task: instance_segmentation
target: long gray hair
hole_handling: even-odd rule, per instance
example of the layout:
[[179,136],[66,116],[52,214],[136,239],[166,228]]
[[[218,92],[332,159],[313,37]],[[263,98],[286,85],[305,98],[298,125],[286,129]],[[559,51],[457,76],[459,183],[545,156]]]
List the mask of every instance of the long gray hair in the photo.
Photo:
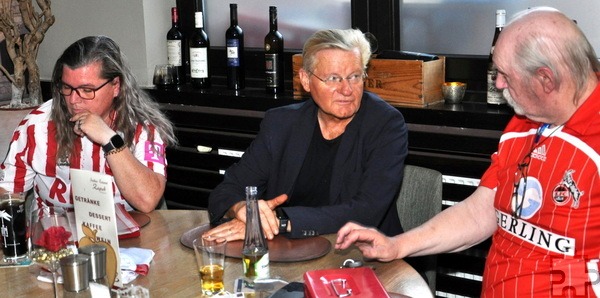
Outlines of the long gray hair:
[[70,116],[65,99],[59,92],[62,81],[63,70],[64,66],[74,69],[96,62],[101,62],[102,68],[100,76],[106,80],[120,77],[120,93],[113,101],[112,108],[116,115],[112,130],[124,132],[124,139],[127,144],[132,144],[137,122],[149,133],[149,141],[154,141],[154,132],[149,126],[153,126],[166,145],[173,145],[177,143],[174,133],[172,124],[160,110],[159,106],[147,93],[140,89],[129,67],[125,57],[116,43],[111,39],[105,36],[90,36],[81,39],[69,46],[58,59],[53,70],[52,79],[52,89],[53,99],[51,117],[56,127],[56,138],[58,145],[57,160],[66,159],[74,153],[74,141],[78,137],[74,132],[73,123],[69,121]]

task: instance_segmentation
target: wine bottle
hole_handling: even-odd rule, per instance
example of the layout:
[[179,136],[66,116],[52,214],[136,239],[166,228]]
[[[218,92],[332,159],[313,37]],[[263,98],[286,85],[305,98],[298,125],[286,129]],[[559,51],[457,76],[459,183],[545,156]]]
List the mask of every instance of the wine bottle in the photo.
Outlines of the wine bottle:
[[227,70],[227,88],[237,90],[244,88],[244,81],[245,79],[243,54],[244,50],[244,38],[243,31],[238,24],[237,11],[237,4],[232,3],[230,6],[230,26],[226,31],[225,38],[226,36]]
[[502,90],[498,90],[496,87],[497,69],[493,62],[493,54],[496,42],[501,31],[505,24],[506,11],[502,9],[496,11],[496,24],[495,31],[490,52],[488,60],[487,77],[487,103],[496,105],[503,104],[507,103],[502,94]]
[[171,7],[171,14],[172,26],[167,33],[167,53],[168,63],[173,65],[176,67],[178,75],[174,78],[174,83],[178,85],[184,82],[185,78],[185,70],[183,64],[183,50],[185,49],[184,44],[184,37],[180,29],[178,19],[178,12],[176,7]]
[[246,283],[253,287],[254,280],[262,278],[268,278],[270,274],[269,271],[269,255],[267,243],[263,233],[259,214],[257,198],[257,186],[246,186],[246,222],[244,243],[242,251],[244,275]]
[[270,6],[269,9],[270,29],[269,33],[265,36],[264,44],[265,52],[265,67],[266,89],[267,93],[274,94],[284,92],[284,65],[283,60],[284,40],[282,34],[278,31],[277,16],[277,8],[274,6]]
[[203,12],[198,10],[195,14],[195,28],[189,42],[190,71],[191,83],[194,88],[210,88],[210,79],[209,66],[208,53],[210,46],[208,36],[203,28]]

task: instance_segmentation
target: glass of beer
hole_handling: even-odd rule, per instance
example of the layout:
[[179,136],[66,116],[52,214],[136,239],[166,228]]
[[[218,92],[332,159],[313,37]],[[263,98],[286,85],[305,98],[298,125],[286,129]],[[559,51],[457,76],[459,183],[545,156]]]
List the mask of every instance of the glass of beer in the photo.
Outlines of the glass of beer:
[[18,263],[26,259],[28,255],[27,222],[27,217],[25,207],[25,193],[5,193],[0,196],[0,227],[3,255],[3,261],[7,263]]
[[212,296],[224,291],[224,271],[226,247],[227,242],[225,238],[201,237],[194,240],[193,245],[195,252],[196,260],[198,265],[202,289],[202,293],[207,296]]

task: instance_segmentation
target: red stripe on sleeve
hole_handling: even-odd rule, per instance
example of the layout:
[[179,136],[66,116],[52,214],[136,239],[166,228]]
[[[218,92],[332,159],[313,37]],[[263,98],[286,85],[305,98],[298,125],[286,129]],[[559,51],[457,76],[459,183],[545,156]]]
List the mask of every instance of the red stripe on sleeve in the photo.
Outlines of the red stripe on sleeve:
[[[26,171],[26,165],[24,157],[27,150],[27,146],[25,146],[21,152],[17,152],[15,156],[15,166],[14,189],[15,192],[20,192],[24,191],[24,183]],[[13,142],[16,142],[21,136],[20,132],[16,131],[13,136]]]
[[56,135],[56,127],[53,121],[48,124],[47,148],[46,157],[46,166],[45,168],[47,176],[54,177],[56,176],[56,164],[57,158],[58,144],[55,137]]

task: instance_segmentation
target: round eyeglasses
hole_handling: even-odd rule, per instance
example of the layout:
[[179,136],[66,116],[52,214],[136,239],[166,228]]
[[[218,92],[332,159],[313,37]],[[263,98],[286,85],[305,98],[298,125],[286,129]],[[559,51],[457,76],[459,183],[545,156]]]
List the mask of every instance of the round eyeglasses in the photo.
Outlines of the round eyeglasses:
[[350,84],[355,84],[362,83],[367,76],[367,74],[363,72],[361,73],[356,73],[352,74],[345,78],[342,77],[337,75],[331,75],[325,78],[321,78],[309,70],[308,73],[327,85],[332,87],[336,87],[340,85],[345,80]]

